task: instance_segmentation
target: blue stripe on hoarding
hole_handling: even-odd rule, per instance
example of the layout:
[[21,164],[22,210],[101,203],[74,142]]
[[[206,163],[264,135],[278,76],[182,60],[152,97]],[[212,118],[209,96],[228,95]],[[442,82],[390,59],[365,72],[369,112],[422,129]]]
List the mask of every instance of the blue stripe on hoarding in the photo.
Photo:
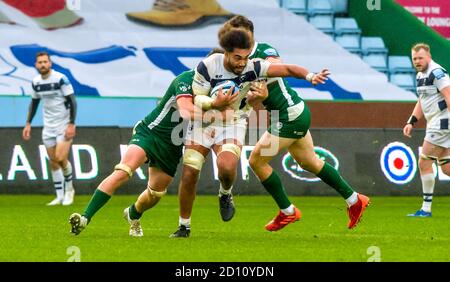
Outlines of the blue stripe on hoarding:
[[[92,97],[77,97],[77,118],[76,122],[77,126],[108,126],[131,127],[139,120],[143,119],[147,115],[157,106],[158,98],[128,98],[100,97],[96,98]],[[28,96],[0,96],[0,103],[1,107],[0,114],[0,127],[23,127],[25,122],[29,105],[31,98]],[[42,110],[39,108],[33,121],[32,126],[42,126]]]

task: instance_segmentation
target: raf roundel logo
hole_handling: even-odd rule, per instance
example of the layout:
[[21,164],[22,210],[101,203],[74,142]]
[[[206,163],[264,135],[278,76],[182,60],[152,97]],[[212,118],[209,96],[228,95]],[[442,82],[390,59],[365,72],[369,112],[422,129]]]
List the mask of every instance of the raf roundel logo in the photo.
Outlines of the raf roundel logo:
[[392,142],[383,148],[380,158],[380,165],[383,172],[387,179],[392,182],[396,184],[404,184],[408,183],[412,180],[416,173],[417,169],[417,164],[415,156],[412,151],[410,147],[400,142]]
[[[286,153],[282,160],[282,166],[285,172],[287,172],[292,178],[308,182],[318,182],[322,180],[313,174],[301,168],[301,167],[296,161],[290,154],[291,153]],[[332,166],[337,170],[339,169],[339,162],[335,155],[326,149],[321,147],[315,146],[314,150],[318,158],[328,163]]]

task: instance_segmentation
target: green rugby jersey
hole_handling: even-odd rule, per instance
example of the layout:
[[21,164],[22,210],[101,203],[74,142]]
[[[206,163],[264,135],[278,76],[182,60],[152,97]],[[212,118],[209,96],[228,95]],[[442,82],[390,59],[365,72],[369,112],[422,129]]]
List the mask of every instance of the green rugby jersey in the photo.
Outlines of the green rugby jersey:
[[148,115],[143,119],[143,123],[152,131],[163,134],[171,134],[172,130],[183,121],[179,113],[174,113],[178,110],[176,100],[181,97],[193,97],[192,87],[193,79],[195,72],[193,69],[182,73],[174,79],[156,108]]
[[[270,111],[274,110],[278,110],[280,115],[279,118],[281,120],[288,120],[288,108],[297,105],[303,101],[298,95],[296,91],[292,89],[284,78],[267,78],[267,85],[269,93],[269,96],[263,101],[263,105]],[[269,57],[279,57],[277,50],[268,44],[255,42],[255,45],[249,58],[251,59],[256,58],[265,59]]]

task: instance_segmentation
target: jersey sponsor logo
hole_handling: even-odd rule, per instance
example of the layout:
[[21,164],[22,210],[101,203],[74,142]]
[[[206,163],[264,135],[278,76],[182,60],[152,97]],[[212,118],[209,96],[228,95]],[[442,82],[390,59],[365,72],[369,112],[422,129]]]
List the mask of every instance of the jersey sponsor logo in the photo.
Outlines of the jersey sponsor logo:
[[277,56],[277,57],[279,56],[278,52],[274,49],[272,48],[268,48],[270,49],[266,49],[264,52],[265,55],[270,56]]
[[441,69],[436,69],[432,71],[433,74],[437,80],[441,79],[441,78],[445,77],[445,72]]
[[[308,182],[318,182],[322,180],[313,174],[301,168],[301,167],[290,154],[291,153],[286,153],[283,157],[282,162],[282,166],[285,172],[287,172],[292,178]],[[339,162],[336,156],[328,150],[318,146],[314,146],[314,150],[318,158],[326,162],[332,166],[337,170],[339,169]]]
[[383,172],[386,178],[390,181],[396,184],[406,184],[410,182],[414,177],[416,173],[417,169],[417,164],[416,159],[410,147],[400,142],[392,142],[385,146],[382,151],[380,158],[380,165]]

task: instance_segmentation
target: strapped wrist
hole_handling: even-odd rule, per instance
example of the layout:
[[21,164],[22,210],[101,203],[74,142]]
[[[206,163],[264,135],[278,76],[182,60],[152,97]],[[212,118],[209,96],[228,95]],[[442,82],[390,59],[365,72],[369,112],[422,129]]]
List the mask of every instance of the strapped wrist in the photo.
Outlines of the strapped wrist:
[[315,75],[315,73],[311,72],[307,74],[306,79],[307,81],[312,82],[312,80]]
[[411,115],[408,120],[407,123],[408,124],[410,124],[414,126],[415,124],[415,122],[416,124],[418,120],[416,116],[412,115]]

